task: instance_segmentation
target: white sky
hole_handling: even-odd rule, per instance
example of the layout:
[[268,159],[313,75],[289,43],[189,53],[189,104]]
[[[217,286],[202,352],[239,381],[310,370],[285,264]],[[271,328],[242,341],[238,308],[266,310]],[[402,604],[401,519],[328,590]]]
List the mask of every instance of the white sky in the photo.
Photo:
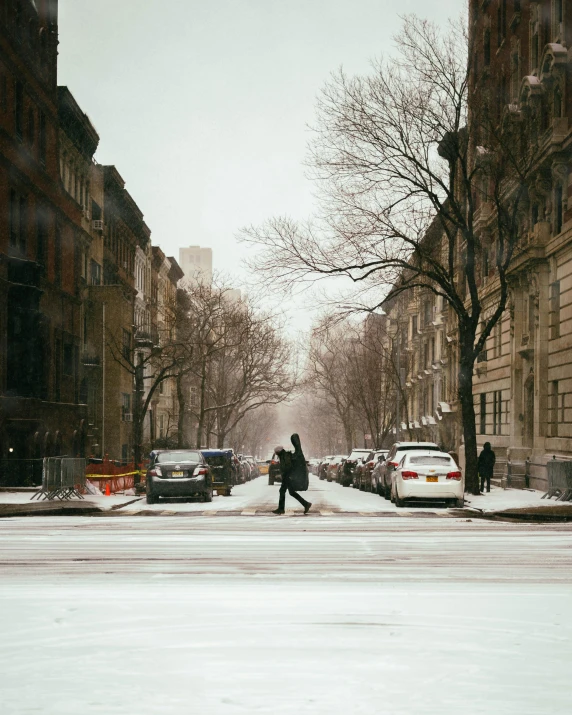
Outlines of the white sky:
[[272,214],[304,218],[312,211],[312,185],[305,178],[302,164],[308,139],[307,124],[313,122],[315,97],[331,72],[341,65],[350,73],[367,73],[370,59],[393,50],[392,38],[402,24],[398,14],[413,12],[439,22],[458,15],[467,3],[451,0],[277,0],[60,0],[59,84],[67,85],[100,134],[100,146],[96,156],[100,163],[115,164],[152,231],[152,242],[178,259],[178,247],[195,244],[213,247],[215,269],[225,272],[241,288],[245,269],[239,264],[246,248],[236,242],[235,235],[243,225],[260,223]]

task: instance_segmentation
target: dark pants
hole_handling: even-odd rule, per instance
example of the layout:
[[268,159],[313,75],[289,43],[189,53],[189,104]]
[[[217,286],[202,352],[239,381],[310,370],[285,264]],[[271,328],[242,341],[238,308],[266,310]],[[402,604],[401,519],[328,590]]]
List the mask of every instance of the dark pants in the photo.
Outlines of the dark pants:
[[480,477],[480,491],[482,492],[484,491],[484,487],[485,481],[486,479],[487,488],[487,492],[490,492],[490,484],[491,476],[490,474],[486,475],[481,474]]
[[305,507],[308,503],[304,498],[300,496],[297,492],[290,487],[289,478],[284,476],[280,487],[279,498],[279,502],[278,509],[284,510],[285,506],[285,499],[286,493],[288,490],[288,493]]

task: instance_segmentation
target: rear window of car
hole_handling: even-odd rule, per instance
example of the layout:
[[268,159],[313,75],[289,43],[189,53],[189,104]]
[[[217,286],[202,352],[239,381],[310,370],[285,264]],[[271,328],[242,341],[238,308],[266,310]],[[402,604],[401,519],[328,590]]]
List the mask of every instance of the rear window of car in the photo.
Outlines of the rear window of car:
[[348,459],[353,460],[355,460],[363,457],[369,454],[370,453],[366,450],[355,450],[349,455]]
[[157,454],[157,463],[184,462],[202,462],[202,455],[197,451],[168,451]]
[[420,465],[424,464],[431,465],[452,466],[452,460],[450,457],[440,456],[413,456],[408,458],[408,464],[413,465]]

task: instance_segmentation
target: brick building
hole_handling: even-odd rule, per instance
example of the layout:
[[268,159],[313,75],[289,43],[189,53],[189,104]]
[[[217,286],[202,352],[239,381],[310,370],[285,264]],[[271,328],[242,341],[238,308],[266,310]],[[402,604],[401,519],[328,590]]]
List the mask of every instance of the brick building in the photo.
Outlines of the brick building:
[[58,0],[12,2],[0,0],[0,456],[23,458],[66,453],[80,454],[84,452],[86,407],[80,402],[81,286],[82,251],[87,240],[82,227],[81,196],[73,198],[64,191],[60,177],[59,153],[57,76]]

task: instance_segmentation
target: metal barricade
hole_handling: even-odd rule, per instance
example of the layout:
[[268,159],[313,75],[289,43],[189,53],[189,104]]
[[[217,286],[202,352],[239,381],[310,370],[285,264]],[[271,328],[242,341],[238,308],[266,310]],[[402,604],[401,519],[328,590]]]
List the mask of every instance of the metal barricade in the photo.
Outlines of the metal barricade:
[[542,498],[549,498],[556,497],[556,501],[572,501],[572,461],[564,460],[558,460],[555,457],[547,463],[548,490]]
[[68,500],[75,496],[83,500],[81,492],[85,487],[86,481],[85,469],[86,465],[86,460],[82,458],[58,457],[50,457],[43,460],[42,484],[41,489],[33,495],[31,499],[53,499]]

